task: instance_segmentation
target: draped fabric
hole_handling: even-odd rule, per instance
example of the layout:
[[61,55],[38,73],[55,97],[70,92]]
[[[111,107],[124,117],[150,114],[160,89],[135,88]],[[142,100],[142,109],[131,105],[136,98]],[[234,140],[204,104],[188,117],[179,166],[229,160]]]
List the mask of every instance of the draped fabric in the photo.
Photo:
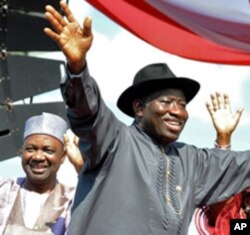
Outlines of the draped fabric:
[[[75,187],[70,187],[57,183],[56,186],[47,199],[37,219],[33,229],[25,227],[25,221],[22,217],[24,216],[22,206],[20,206],[21,201],[21,197],[20,191],[25,182],[25,178],[17,178],[16,180],[6,179],[0,180],[0,234],[19,234],[17,235],[26,234],[24,235],[33,234],[51,234],[58,235],[65,234],[70,219],[71,211],[71,205],[74,195],[75,191]],[[30,200],[29,203],[33,203]],[[11,232],[15,230],[15,233]],[[31,193],[30,191],[26,193]],[[27,198],[27,194],[25,194]],[[28,233],[27,231],[31,231]]]
[[242,195],[241,194],[237,194],[228,201],[221,210],[218,216],[215,226],[214,235],[226,235],[230,234],[230,219],[245,219],[247,218],[245,213],[242,207],[241,206],[242,198],[241,200]]
[[250,189],[248,189],[235,195],[226,201],[225,201],[208,206],[205,206],[195,211],[195,222],[198,234],[203,235],[207,235],[211,234],[216,235],[230,235],[230,219],[247,219],[247,215],[242,207],[244,199],[250,191]]
[[208,1],[190,0],[189,1],[183,0],[136,0],[117,0],[113,1],[97,0],[86,0],[96,8],[132,33],[154,46],[162,50],[185,58],[202,61],[217,63],[243,65],[250,65],[250,5],[248,0],[231,1],[225,0],[212,0]]

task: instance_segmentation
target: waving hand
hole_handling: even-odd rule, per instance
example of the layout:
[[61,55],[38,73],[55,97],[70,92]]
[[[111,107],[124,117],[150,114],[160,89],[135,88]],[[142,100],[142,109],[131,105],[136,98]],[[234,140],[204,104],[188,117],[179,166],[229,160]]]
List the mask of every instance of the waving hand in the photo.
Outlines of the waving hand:
[[56,42],[66,57],[69,65],[70,70],[74,73],[78,73],[82,70],[85,65],[86,61],[86,55],[92,43],[93,37],[91,29],[91,19],[88,17],[86,17],[83,23],[83,27],[78,23],[68,6],[64,1],[61,1],[60,4],[63,11],[65,15],[65,17],[56,10],[50,5],[47,5],[46,8],[45,16],[48,21],[53,29],[47,28],[44,29],[45,34],[49,36],[53,40]]

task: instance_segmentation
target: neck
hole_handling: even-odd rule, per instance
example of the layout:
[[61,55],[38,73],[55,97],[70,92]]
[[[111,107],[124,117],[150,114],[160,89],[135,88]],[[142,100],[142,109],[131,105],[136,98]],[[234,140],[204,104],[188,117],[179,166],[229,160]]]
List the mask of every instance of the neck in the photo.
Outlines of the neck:
[[167,147],[168,147],[170,143],[167,143],[163,141],[155,135],[149,130],[146,128],[140,123],[135,121],[134,124],[139,130],[145,133],[146,133],[147,137],[148,135],[149,137],[156,145],[160,146],[161,149],[167,149]]
[[46,193],[50,193],[55,187],[56,183],[57,183],[55,179],[53,182],[52,182],[48,184],[49,183],[39,184],[35,183],[30,181],[26,178],[24,185],[24,188],[30,191],[32,191],[42,194]]

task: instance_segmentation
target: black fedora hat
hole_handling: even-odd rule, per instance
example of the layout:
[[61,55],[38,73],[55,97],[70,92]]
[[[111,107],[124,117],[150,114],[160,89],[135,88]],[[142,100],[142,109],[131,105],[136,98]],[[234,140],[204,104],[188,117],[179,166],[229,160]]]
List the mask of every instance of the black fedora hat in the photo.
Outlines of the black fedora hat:
[[118,108],[123,112],[129,116],[134,117],[134,112],[132,107],[132,103],[135,99],[142,98],[151,94],[157,91],[162,90],[168,88],[176,88],[182,90],[185,96],[187,103],[196,95],[200,88],[200,84],[196,81],[188,78],[182,77],[177,77],[170,69],[167,64],[163,63],[157,63],[155,64],[151,64],[144,67],[136,73],[134,78],[133,85],[129,87],[122,93],[118,99],[117,104]]

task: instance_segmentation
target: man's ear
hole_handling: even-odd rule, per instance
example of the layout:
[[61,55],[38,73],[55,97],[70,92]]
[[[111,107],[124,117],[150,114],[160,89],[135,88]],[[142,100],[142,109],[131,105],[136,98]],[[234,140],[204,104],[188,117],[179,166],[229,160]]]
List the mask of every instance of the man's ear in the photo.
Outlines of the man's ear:
[[145,104],[141,101],[143,100],[137,99],[133,101],[132,104],[133,109],[135,114],[135,117],[139,117],[139,118],[143,117],[145,106]]

